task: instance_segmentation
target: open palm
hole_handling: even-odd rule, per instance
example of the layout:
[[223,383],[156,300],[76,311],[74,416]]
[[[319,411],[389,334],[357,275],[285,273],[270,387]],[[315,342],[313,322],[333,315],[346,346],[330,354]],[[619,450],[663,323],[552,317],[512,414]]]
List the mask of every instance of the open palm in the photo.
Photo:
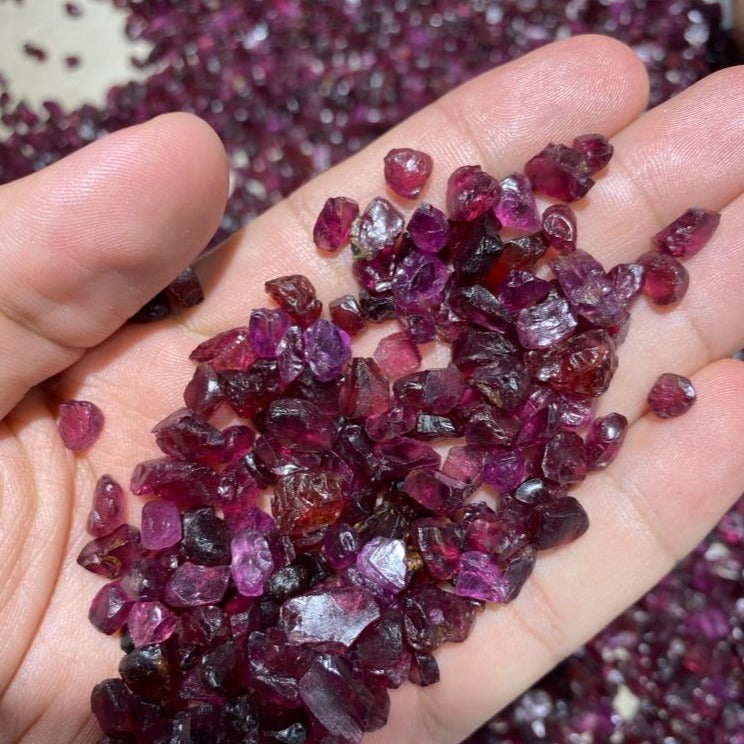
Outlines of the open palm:
[[[187,353],[209,334],[246,322],[251,309],[267,304],[262,282],[285,273],[306,273],[325,302],[353,289],[348,254],[321,258],[309,239],[314,218],[327,196],[348,195],[363,205],[382,190],[382,157],[392,147],[413,146],[434,156],[435,169],[425,197],[441,205],[447,175],[458,165],[479,163],[499,178],[519,168],[549,141],[570,141],[577,134],[597,131],[612,137],[617,155],[588,197],[578,204],[579,241],[608,267],[648,250],[648,237],[692,204],[723,212],[721,226],[708,248],[687,263],[692,285],[682,304],[668,312],[639,302],[612,387],[601,403],[601,411],[619,410],[632,422],[624,448],[614,465],[575,490],[593,522],[590,531],[571,547],[543,556],[520,597],[508,606],[487,608],[467,642],[440,650],[441,683],[425,689],[407,685],[394,692],[390,724],[365,742],[457,742],[602,627],[651,586],[710,529],[744,488],[744,445],[738,428],[744,416],[744,366],[725,357],[744,344],[744,260],[744,69],[731,69],[711,76],[665,105],[644,114],[648,83],[642,65],[630,50],[606,38],[584,37],[554,44],[476,79],[410,119],[358,155],[320,177],[238,233],[200,268],[208,297],[200,307],[152,326],[118,326],[195,256],[217,226],[228,186],[224,156],[215,135],[196,119],[176,114],[107,138],[39,174],[0,188],[0,248],[5,262],[0,284],[0,409],[5,416],[0,439],[0,743],[93,742],[98,734],[87,703],[91,686],[115,673],[121,653],[115,640],[98,634],[87,622],[87,605],[102,581],[78,567],[74,560],[87,538],[84,527],[95,481],[105,472],[126,484],[133,465],[158,454],[148,430],[181,403],[180,393],[192,372]],[[95,401],[108,417],[102,437],[86,455],[76,457],[63,448],[55,429],[55,403],[67,396]],[[700,400],[686,416],[664,423],[644,414],[644,396],[656,376],[666,370],[692,376]],[[357,353],[369,353],[380,334],[377,328],[362,335]],[[131,497],[129,520],[137,523],[138,503]],[[59,379],[34,386],[67,367]]]

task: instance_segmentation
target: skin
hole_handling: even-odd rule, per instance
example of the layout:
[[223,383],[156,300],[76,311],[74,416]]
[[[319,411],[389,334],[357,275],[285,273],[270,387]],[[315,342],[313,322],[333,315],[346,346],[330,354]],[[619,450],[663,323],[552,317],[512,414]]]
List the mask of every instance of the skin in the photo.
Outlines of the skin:
[[[213,333],[245,322],[251,308],[266,305],[263,280],[299,270],[308,275],[325,303],[352,288],[349,251],[321,257],[309,239],[316,214],[329,195],[346,194],[364,204],[383,189],[382,158],[391,147],[417,147],[432,154],[436,168],[423,199],[442,205],[447,174],[460,164],[479,163],[499,178],[517,169],[550,140],[568,142],[577,134],[596,131],[611,136],[617,154],[586,200],[577,205],[580,242],[608,267],[648,250],[648,237],[693,204],[723,212],[720,228],[705,250],[685,263],[691,275],[690,290],[679,307],[662,311],[640,299],[612,389],[601,403],[601,411],[619,410],[631,420],[625,447],[613,465],[574,490],[592,519],[590,532],[569,547],[542,555],[532,578],[514,604],[486,609],[468,640],[438,652],[443,682],[424,690],[408,684],[393,693],[389,726],[364,740],[370,744],[409,741],[419,744],[454,744],[497,711],[649,589],[710,530],[744,489],[744,446],[739,431],[744,412],[744,366],[726,357],[744,344],[744,312],[739,292],[744,276],[744,68],[719,72],[646,114],[648,82],[642,65],[629,49],[604,37],[582,37],[554,44],[475,79],[408,120],[356,156],[316,179],[240,232],[199,268],[208,297],[202,306],[155,325],[119,327],[125,318],[194,258],[218,224],[227,191],[226,159],[217,138],[203,123],[184,115],[170,115],[106,138],[41,173],[0,188],[0,232],[4,269],[0,277],[0,384],[2,487],[0,502],[0,743],[93,742],[98,730],[88,711],[89,690],[100,680],[115,675],[120,653],[117,642],[96,632],[85,619],[89,602],[103,582],[74,563],[87,539],[84,527],[95,480],[107,472],[126,485],[134,463],[158,455],[148,430],[181,403],[180,393],[191,374],[188,351]],[[64,449],[55,430],[55,406],[67,396],[95,401],[108,417],[102,437],[88,453],[78,457]],[[684,417],[662,422],[646,412],[644,400],[652,381],[664,370],[691,376],[700,399]],[[388,328],[363,334],[357,353],[368,354]],[[426,363],[443,363],[442,350],[431,349]],[[130,498],[130,519],[138,522],[138,502]],[[65,369],[53,384],[40,382]]]

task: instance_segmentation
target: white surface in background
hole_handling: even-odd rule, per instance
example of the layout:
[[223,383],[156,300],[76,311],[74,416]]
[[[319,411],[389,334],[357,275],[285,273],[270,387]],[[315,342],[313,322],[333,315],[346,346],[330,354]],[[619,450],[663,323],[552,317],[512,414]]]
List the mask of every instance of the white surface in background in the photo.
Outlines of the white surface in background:
[[[5,78],[14,101],[24,100],[34,111],[40,110],[43,100],[54,100],[70,111],[85,103],[101,106],[105,100],[107,90],[113,85],[146,77],[147,73],[134,67],[129,59],[133,56],[143,58],[152,47],[146,42],[129,40],[124,33],[126,13],[114,7],[110,0],[75,0],[83,15],[74,18],[66,13],[63,0],[0,0],[0,72]],[[47,53],[47,59],[42,63],[23,51],[25,42],[41,48]],[[73,69],[67,67],[64,60],[67,55],[80,56],[80,65]]]

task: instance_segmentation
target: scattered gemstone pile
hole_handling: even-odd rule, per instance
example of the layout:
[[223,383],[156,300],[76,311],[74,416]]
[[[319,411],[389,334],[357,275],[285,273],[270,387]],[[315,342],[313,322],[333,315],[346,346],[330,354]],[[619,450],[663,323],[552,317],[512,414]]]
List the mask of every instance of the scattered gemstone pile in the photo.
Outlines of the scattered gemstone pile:
[[[385,726],[390,690],[409,680],[424,687],[440,680],[434,651],[444,643],[465,641],[484,602],[506,603],[515,599],[532,572],[538,552],[566,545],[588,530],[587,513],[567,489],[614,459],[629,422],[619,413],[593,419],[593,403],[608,387],[617,365],[616,349],[627,332],[630,306],[647,285],[642,264],[620,264],[608,275],[597,261],[576,246],[576,220],[568,204],[562,207],[564,229],[555,230],[555,207],[546,210],[547,232],[542,227],[532,188],[571,202],[584,195],[613,153],[602,135],[588,135],[567,146],[551,144],[526,164],[525,172],[498,181],[477,166],[461,166],[448,178],[447,215],[426,202],[413,211],[414,234],[396,206],[379,196],[362,211],[348,199],[332,198],[323,207],[312,235],[323,251],[351,245],[362,302],[349,295],[333,303],[335,322],[325,319],[311,282],[298,274],[267,281],[266,291],[279,307],[252,310],[249,322],[201,343],[190,356],[198,364],[183,396],[187,405],[154,426],[155,441],[165,456],[137,464],[128,487],[145,498],[140,530],[121,522],[123,490],[108,476],[101,476],[88,523],[94,536],[77,557],[81,566],[110,580],[93,599],[89,619],[103,633],[123,632],[120,677],[95,686],[91,705],[108,741],[195,741],[245,742],[278,741],[359,744],[364,733]],[[432,169],[430,156],[411,150],[393,150],[385,159],[385,181],[395,193],[419,194]],[[719,215],[696,209],[701,218],[691,224],[686,213],[658,235],[660,250],[681,233],[679,244],[699,250],[711,236]],[[351,336],[365,326],[395,317],[403,329],[382,339],[373,358],[353,357]],[[436,340],[450,344],[451,365],[422,371],[418,344]],[[654,387],[649,399],[658,415],[679,415],[690,404]],[[240,422],[219,430],[208,419],[222,405]],[[539,279],[536,271],[546,260],[556,279]],[[264,489],[270,489],[271,516],[258,505]],[[492,503],[470,499],[481,486]],[[501,239],[502,227],[524,236]],[[448,447],[445,461],[432,443]]]
[[[587,31],[608,33],[634,46],[651,74],[652,104],[662,101],[713,70],[741,60],[720,25],[720,6],[700,0],[617,0],[465,2],[447,0],[364,3],[330,0],[319,13],[315,0],[268,2],[191,0],[187,5],[156,1],[113,0],[129,14],[129,35],[153,42],[152,73],[144,83],[133,82],[111,91],[104,109],[88,106],[68,113],[52,100],[41,113],[9,97],[0,71],[0,118],[14,134],[0,145],[0,183],[39,169],[105,133],[173,109],[196,111],[216,128],[229,150],[236,183],[220,237],[316,173],[353,152],[399,120],[475,74],[556,38]],[[744,730],[741,659],[744,618],[744,500],[740,500],[706,541],[661,584],[477,735],[478,744],[530,744],[534,742],[576,742],[579,735],[601,741],[717,741],[722,733]],[[360,323],[356,300],[348,295],[329,306],[333,322]],[[642,702],[632,715],[619,714],[613,698],[627,685]],[[144,316],[158,318],[170,311],[163,296]],[[35,44],[24,42],[43,72],[46,53]],[[194,384],[215,391],[216,379],[204,373]],[[554,219],[559,230],[572,229],[559,212]],[[298,78],[305,81],[302,101],[295,98]],[[84,12],[83,7],[67,3],[71,16]],[[713,619],[699,632],[698,617]],[[340,23],[345,30],[343,45],[336,32]]]

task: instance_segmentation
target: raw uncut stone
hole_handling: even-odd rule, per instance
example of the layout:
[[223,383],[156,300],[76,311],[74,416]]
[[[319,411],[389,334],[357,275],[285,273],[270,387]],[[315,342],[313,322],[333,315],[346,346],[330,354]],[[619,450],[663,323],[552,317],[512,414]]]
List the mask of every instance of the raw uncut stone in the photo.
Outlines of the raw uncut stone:
[[382,537],[376,537],[363,545],[356,558],[356,566],[360,573],[366,581],[366,585],[372,588],[378,593],[385,595],[395,595],[404,589],[408,582],[407,557],[405,543],[401,540]]
[[181,547],[187,560],[199,565],[214,566],[227,565],[230,561],[230,541],[232,536],[229,526],[214,511],[211,506],[190,509],[183,514],[183,536]]
[[123,575],[137,559],[141,557],[143,551],[138,530],[130,525],[123,524],[108,535],[94,539],[86,544],[82,549],[77,559],[78,564],[87,570],[110,579],[116,579]]
[[430,583],[424,583],[405,593],[403,600],[404,622],[404,631],[407,642],[417,652],[432,652],[445,643],[461,643],[470,635],[475,619],[475,611],[472,603],[455,594],[445,591]]
[[450,448],[444,463],[441,468],[443,473],[451,477],[474,487],[478,486],[482,479],[482,472],[484,464],[485,452],[478,448],[467,446],[455,446]]
[[605,167],[611,159],[614,149],[606,137],[600,134],[587,134],[574,138],[572,145],[572,149],[583,154],[587,165],[588,171],[592,175]]
[[298,326],[290,326],[279,345],[277,352],[277,362],[280,381],[283,386],[288,386],[304,372],[307,367],[304,348],[304,341],[302,329]]
[[521,449],[517,448],[512,450],[493,451],[486,455],[483,466],[483,481],[502,493],[510,492],[522,483],[525,473],[525,460]]
[[615,458],[621,447],[624,440],[628,425],[627,418],[619,413],[614,412],[598,418],[593,421],[585,440],[586,460],[589,467],[594,468],[604,468]]
[[216,604],[223,598],[230,578],[230,567],[225,565],[215,566],[203,566],[194,564],[187,561],[177,568],[167,583],[165,590],[165,601],[172,607],[177,608]]
[[296,398],[280,398],[269,405],[265,421],[266,433],[281,446],[296,452],[321,452],[331,450],[334,441],[336,429],[333,419],[312,402]]
[[322,310],[322,303],[317,299],[315,287],[305,275],[294,274],[275,278],[264,283],[265,290],[268,295],[299,324],[304,327],[317,320]]
[[366,627],[380,617],[379,607],[372,594],[364,588],[347,586],[322,589],[286,601],[281,607],[281,624],[290,642],[298,644],[309,644],[317,648],[342,652],[347,650]]
[[337,520],[343,506],[342,482],[339,476],[330,472],[297,471],[280,477],[275,486],[271,504],[273,513],[281,532],[290,535],[301,535],[331,524]]
[[192,267],[187,267],[165,289],[165,293],[171,301],[177,303],[186,308],[193,307],[201,303],[204,299],[204,291],[198,276]]
[[472,490],[468,484],[456,480],[434,469],[425,467],[420,467],[409,471],[400,489],[427,509],[439,516],[453,514],[463,503]]
[[537,505],[530,513],[528,524],[528,531],[531,543],[537,550],[547,550],[566,544],[576,539],[588,529],[589,523],[588,516],[579,502],[571,496],[565,496],[548,502]]
[[381,197],[373,199],[362,214],[354,220],[351,231],[351,247],[355,257],[364,260],[369,260],[373,259],[386,249],[393,246],[402,232],[405,224],[403,216],[388,200]]
[[433,578],[440,580],[450,579],[458,569],[461,544],[461,538],[458,532],[456,523],[436,518],[423,518],[413,522],[411,526],[411,535],[413,543],[423,559],[430,574]]
[[356,298],[352,294],[347,294],[331,301],[329,305],[329,312],[333,323],[351,336],[355,335],[365,328],[366,322]]
[[246,369],[257,358],[250,341],[250,332],[248,327],[241,326],[220,333],[213,337],[203,342],[192,351],[189,358],[198,362],[209,362],[212,368],[217,371],[228,369]]
[[347,379],[342,392],[342,409],[347,419],[352,420],[367,420],[372,416],[381,414],[388,409],[390,400],[388,377],[375,359],[355,357],[352,361]]
[[393,688],[400,687],[409,676],[411,664],[411,656],[404,643],[400,611],[394,610],[385,614],[377,621],[364,630],[354,646],[354,659],[361,669],[363,679],[372,685]]
[[280,344],[291,324],[290,316],[283,309],[260,308],[252,311],[249,322],[249,336],[252,347],[258,357],[265,359],[276,359]]
[[199,462],[214,465],[220,461],[225,447],[225,438],[222,432],[209,424],[205,419],[187,408],[183,408],[176,411],[158,423],[152,430],[157,444],[163,453],[180,460]]
[[639,296],[642,291],[645,271],[643,266],[638,263],[629,263],[627,264],[619,264],[613,267],[608,273],[608,277],[612,283],[616,296],[626,308]]
[[534,189],[549,196],[564,202],[572,202],[584,196],[595,183],[590,177],[586,158],[584,154],[560,144],[550,143],[544,150],[526,163],[525,172],[531,182]]
[[503,227],[517,229],[529,233],[535,232],[540,226],[540,222],[536,203],[529,180],[523,174],[513,173],[500,181],[500,198],[494,209],[495,215]]
[[465,391],[465,382],[461,373],[455,369],[448,367],[427,370],[410,374],[400,378],[393,384],[393,394],[395,399],[403,405],[411,407],[424,412],[435,414],[447,414],[456,406]]
[[577,226],[574,212],[568,205],[556,204],[546,208],[542,216],[542,230],[550,245],[560,254],[568,254],[576,249],[577,239]]
[[384,175],[386,183],[397,194],[408,199],[414,199],[418,197],[429,178],[433,167],[433,160],[427,153],[408,148],[391,149],[384,158]]
[[584,442],[580,436],[574,432],[568,431],[558,431],[546,444],[542,460],[542,470],[545,477],[561,485],[580,482],[585,478],[587,467]]
[[325,557],[333,568],[338,571],[347,568],[355,563],[357,554],[361,546],[361,542],[356,529],[351,525],[341,522],[329,526],[324,535],[323,544]]
[[462,221],[472,221],[496,205],[500,194],[500,187],[498,181],[482,170],[480,166],[472,165],[466,165],[455,170],[450,176],[447,183],[446,196],[447,211],[451,220]]
[[143,547],[149,550],[161,550],[175,546],[182,538],[182,529],[181,514],[176,504],[170,501],[154,500],[143,505],[141,516],[141,538]]
[[417,437],[423,440],[430,440],[457,437],[463,436],[464,431],[464,427],[462,423],[457,421],[452,418],[445,416],[424,413],[420,413],[416,418],[414,430]]
[[313,229],[313,239],[315,244],[320,250],[333,251],[337,250],[349,242],[352,224],[359,214],[359,206],[354,200],[344,197],[332,197],[327,200],[320,212]]
[[407,311],[414,309],[437,307],[441,301],[443,291],[449,277],[449,271],[445,263],[433,254],[418,252],[413,252],[397,264],[391,285],[394,299],[397,307]]
[[86,525],[88,533],[94,537],[101,537],[109,534],[123,524],[123,489],[110,475],[104,474],[98,479],[94,491],[92,508],[88,516]]
[[458,596],[489,601],[502,604],[507,598],[509,591],[509,582],[502,569],[489,555],[478,551],[466,551],[461,554],[459,572],[455,587],[455,591]]
[[348,334],[330,321],[320,319],[307,328],[304,333],[305,359],[314,377],[323,382],[328,382],[339,376],[351,355],[351,340]]
[[184,390],[184,403],[191,410],[205,418],[209,418],[224,401],[224,397],[217,372],[209,363],[198,363],[192,378]]
[[395,479],[404,479],[408,474],[416,469],[436,469],[440,463],[440,455],[430,446],[413,438],[400,436],[387,441],[379,442],[375,447],[375,453],[377,460],[378,474],[383,477]]
[[697,397],[696,391],[690,380],[685,377],[672,373],[663,373],[656,381],[649,392],[647,400],[651,411],[660,418],[671,418],[681,415],[691,408]]
[[265,582],[274,570],[274,562],[269,544],[263,534],[257,530],[247,529],[237,534],[231,541],[231,573],[237,589],[240,594],[247,597],[257,597],[262,595]]
[[176,629],[178,622],[177,616],[161,603],[145,601],[133,603],[128,616],[127,625],[129,633],[136,648],[155,643],[162,643],[172,636]]
[[116,581],[105,585],[96,593],[89,610],[88,617],[92,625],[102,633],[110,635],[119,630],[126,622],[133,603],[131,598],[124,590],[120,582]]
[[394,379],[412,372],[418,369],[421,363],[421,355],[416,344],[412,342],[404,332],[398,332],[385,337],[380,340],[373,356],[388,377]]
[[678,302],[685,295],[689,285],[689,275],[686,269],[671,255],[654,251],[649,251],[641,256],[637,261],[644,269],[643,291],[655,304],[664,305]]
[[512,411],[522,404],[529,394],[531,381],[529,373],[518,356],[502,356],[487,364],[478,367],[473,371],[472,383],[492,404],[508,412]]
[[479,365],[488,364],[498,357],[511,355],[517,353],[517,347],[506,337],[501,333],[471,329],[465,329],[454,340],[451,347],[452,362],[463,374],[470,375]]
[[680,216],[653,236],[652,241],[653,245],[660,251],[679,258],[688,258],[698,253],[709,241],[719,224],[721,214],[698,207],[691,207]]
[[514,270],[509,272],[499,289],[497,296],[507,310],[512,313],[517,313],[521,310],[541,301],[547,297],[551,288],[551,283],[536,276],[530,271]]
[[364,430],[373,441],[382,441],[405,435],[414,430],[417,423],[417,416],[415,410],[406,406],[395,405],[384,412],[368,416],[364,422]]
[[205,465],[166,458],[143,461],[134,469],[130,482],[130,490],[136,495],[158,495],[163,498],[192,503],[208,503],[216,498],[219,478],[213,469]]
[[90,448],[99,437],[104,425],[104,417],[102,412],[93,402],[82,400],[74,400],[70,399],[62,402],[59,407],[58,431],[66,448],[75,452],[81,452]]
[[439,209],[428,203],[424,202],[418,206],[408,222],[407,229],[411,239],[419,250],[430,253],[437,253],[447,244],[450,234],[450,225],[445,214]]
[[525,308],[518,313],[516,324],[517,335],[522,346],[527,349],[547,349],[552,348],[572,335],[578,324],[578,319],[565,297],[553,291],[548,297],[538,304]]

